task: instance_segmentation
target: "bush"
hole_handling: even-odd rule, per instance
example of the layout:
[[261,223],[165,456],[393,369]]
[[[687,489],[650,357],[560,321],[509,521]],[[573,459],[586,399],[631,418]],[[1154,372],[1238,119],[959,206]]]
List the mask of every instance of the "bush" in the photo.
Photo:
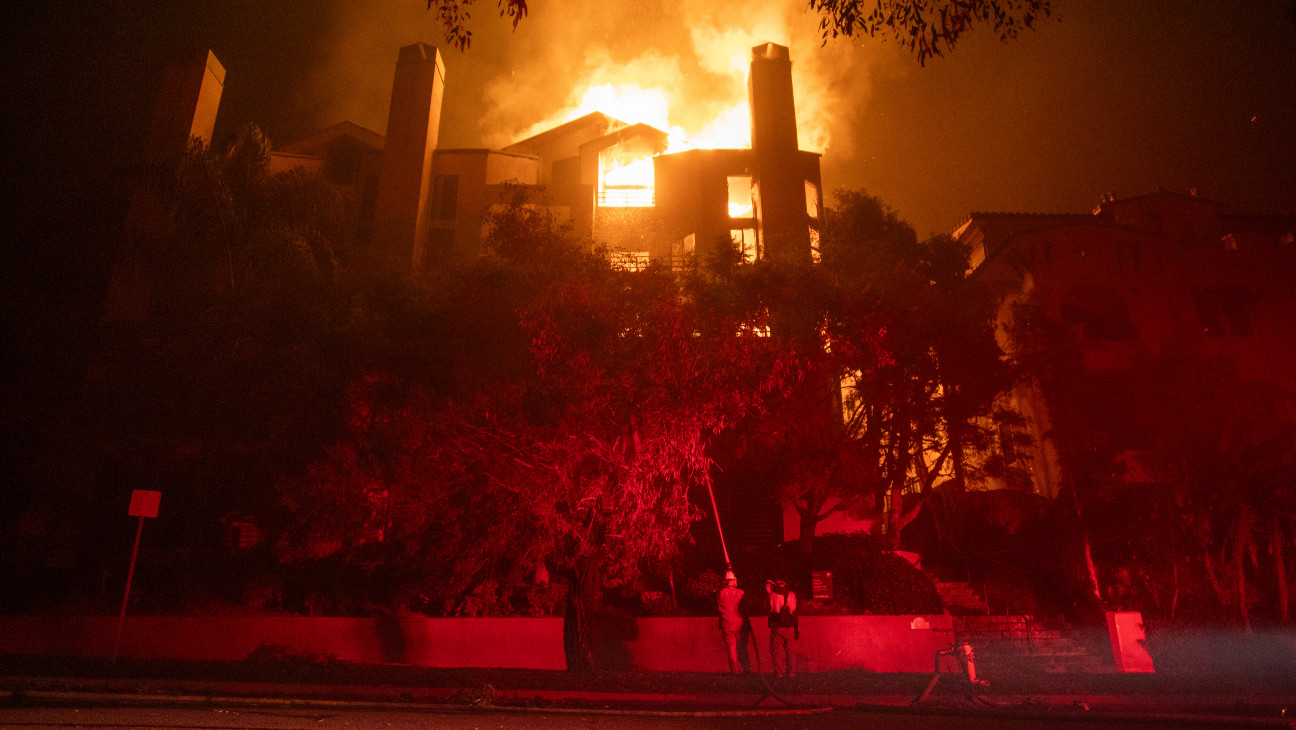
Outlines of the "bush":
[[[885,549],[879,538],[862,532],[846,534],[830,534],[816,537],[813,552],[806,571],[817,570],[831,571],[834,582],[834,607],[852,613],[887,615],[941,613],[944,607],[932,580],[901,557]],[[802,589],[808,598],[809,585]]]

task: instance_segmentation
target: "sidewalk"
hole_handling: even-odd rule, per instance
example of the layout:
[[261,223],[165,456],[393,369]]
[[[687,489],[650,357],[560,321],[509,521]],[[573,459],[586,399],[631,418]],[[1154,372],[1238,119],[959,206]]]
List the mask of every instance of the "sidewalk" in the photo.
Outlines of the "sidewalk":
[[783,680],[752,675],[737,676],[691,673],[609,672],[578,673],[532,670],[436,669],[391,665],[362,665],[304,658],[276,658],[222,663],[89,659],[0,656],[0,695],[12,702],[54,703],[105,702],[316,704],[489,707],[563,708],[642,712],[812,711],[835,707],[907,712],[1056,717],[1078,713],[1091,717],[1107,714],[1173,721],[1204,717],[1235,726],[1296,727],[1296,676],[1263,678],[1098,674],[1022,674],[992,677],[975,702],[966,697],[966,686],[957,675],[944,675],[922,705],[912,704],[930,680],[930,675],[827,672]]

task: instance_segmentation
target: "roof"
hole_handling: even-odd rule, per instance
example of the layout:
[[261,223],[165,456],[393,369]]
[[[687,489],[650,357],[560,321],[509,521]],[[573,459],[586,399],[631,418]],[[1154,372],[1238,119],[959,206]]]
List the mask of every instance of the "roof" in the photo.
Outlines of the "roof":
[[505,152],[518,152],[525,153],[545,147],[557,140],[570,135],[577,135],[592,138],[598,137],[628,126],[627,123],[609,116],[601,112],[592,112],[583,116],[501,148]]
[[636,138],[645,138],[653,148],[654,153],[662,153],[669,145],[669,134],[652,126],[641,123],[636,123],[612,131],[596,139],[589,141],[579,146],[583,153],[587,150],[602,150]]
[[1139,194],[1122,198],[1117,198],[1111,194],[1104,195],[1093,213],[1098,214],[1106,206],[1112,206],[1143,202],[1153,199],[1167,199],[1194,202],[1215,207],[1221,210],[1226,207],[1223,203],[1199,197],[1194,189],[1188,193],[1181,193],[1158,188],[1152,192]]
[[380,151],[384,148],[385,142],[384,136],[348,121],[344,121],[283,146],[279,152],[303,155],[319,156],[333,143],[339,139],[348,137],[364,145]]

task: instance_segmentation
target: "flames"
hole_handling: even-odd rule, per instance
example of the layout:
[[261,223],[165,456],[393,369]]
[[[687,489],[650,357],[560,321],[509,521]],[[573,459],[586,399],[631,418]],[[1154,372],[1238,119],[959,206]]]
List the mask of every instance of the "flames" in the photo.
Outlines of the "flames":
[[[649,53],[625,62],[615,62],[600,53],[588,60],[583,79],[575,83],[569,106],[533,127],[527,136],[543,131],[593,112],[600,112],[629,124],[643,123],[669,133],[668,154],[698,148],[747,148],[751,145],[750,113],[747,98],[747,75],[752,45],[777,34],[751,35],[731,32],[710,37],[695,36],[692,66],[685,64],[682,58]],[[650,205],[654,184],[652,159],[647,153],[620,151],[601,156],[598,192],[602,205]],[[826,137],[812,98],[798,94],[799,133],[803,142],[822,150]],[[735,214],[751,215],[746,209]],[[646,197],[634,191],[646,191]]]
[[[596,111],[630,124],[643,123],[669,135],[668,154],[690,149],[745,149],[753,143],[748,102],[748,73],[752,46],[770,40],[790,47],[787,24],[775,12],[767,22],[759,22],[745,30],[719,26],[716,18],[706,18],[691,29],[691,43],[670,54],[655,48],[632,57],[622,57],[596,45],[585,50],[581,67],[570,81],[568,103],[519,137],[529,137]],[[651,150],[619,149],[600,155],[598,190],[600,205],[652,205],[653,170]],[[824,97],[810,50],[805,52],[808,63],[793,65],[793,86],[797,88],[798,135],[804,149],[826,149],[828,108],[819,102]],[[504,83],[498,90],[511,89],[513,103],[536,88]],[[742,205],[736,216],[751,215]]]
[[[669,136],[668,154],[695,148],[742,148],[750,146],[749,110],[745,100],[735,103],[698,127],[691,130],[672,122],[672,93],[665,88],[640,86],[634,83],[606,83],[588,87],[574,109],[566,113],[564,122],[597,111],[630,124],[643,123],[667,132]],[[653,165],[650,156],[627,157],[623,154],[603,155],[600,161],[599,193],[602,204],[616,206],[650,205],[654,179]],[[645,194],[636,194],[632,191],[649,191]]]

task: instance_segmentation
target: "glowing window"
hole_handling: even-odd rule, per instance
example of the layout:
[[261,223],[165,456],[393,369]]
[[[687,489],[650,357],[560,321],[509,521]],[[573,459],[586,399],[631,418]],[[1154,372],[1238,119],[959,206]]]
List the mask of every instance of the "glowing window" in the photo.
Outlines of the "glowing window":
[[608,154],[600,155],[600,172],[598,198],[598,205],[612,207],[651,207],[654,203],[654,166],[650,157],[627,158],[623,155]]
[[805,185],[806,211],[808,216],[813,219],[817,219],[820,217],[819,194],[819,190],[818,186],[806,180]]
[[743,263],[754,263],[759,257],[756,232],[754,228],[743,228],[741,229],[734,229],[730,231],[731,238],[737,247],[741,254]]
[[766,338],[771,336],[771,328],[769,322],[769,313],[768,309],[764,309],[754,315],[751,320],[743,322],[738,325],[739,334],[747,334],[762,338]]
[[753,216],[752,176],[729,176],[727,180],[728,198],[728,210],[730,218],[749,218]]
[[811,226],[808,231],[809,235],[811,259],[814,264],[819,264],[822,260],[822,254],[820,246],[820,235],[818,230]]
[[844,422],[850,422],[861,406],[857,391],[859,381],[862,377],[862,373],[856,370],[846,372],[840,379],[840,394],[842,409],[842,417]]

